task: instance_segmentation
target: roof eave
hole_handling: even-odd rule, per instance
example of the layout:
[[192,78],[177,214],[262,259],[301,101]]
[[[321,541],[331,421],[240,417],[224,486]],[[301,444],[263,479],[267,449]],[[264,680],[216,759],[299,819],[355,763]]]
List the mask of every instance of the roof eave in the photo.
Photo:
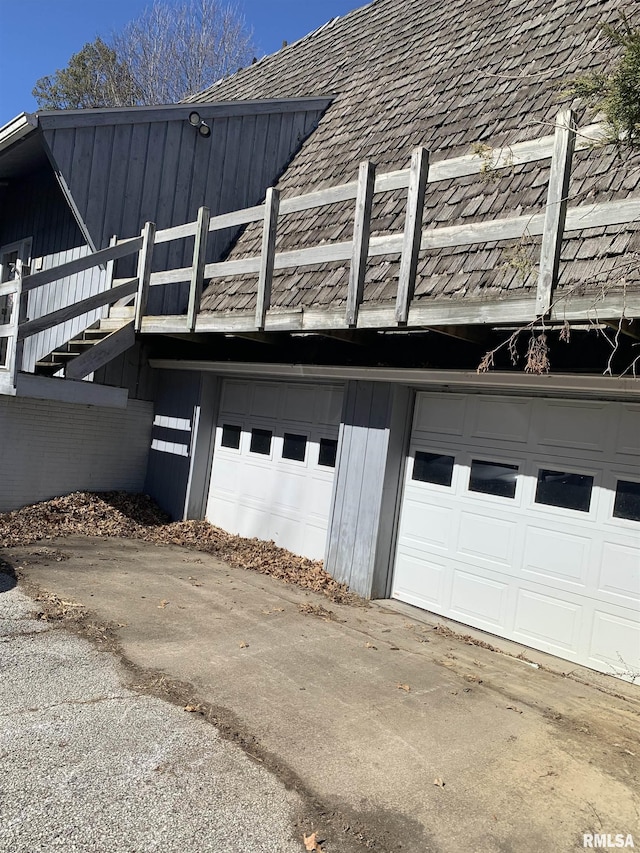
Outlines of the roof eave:
[[91,126],[110,124],[128,124],[188,119],[190,113],[197,109],[210,119],[242,115],[304,111],[315,109],[326,109],[335,97],[335,93],[321,96],[312,96],[301,98],[290,98],[208,101],[201,100],[189,103],[153,106],[142,106],[72,110],[41,111],[37,113],[36,120],[43,129],[54,129],[66,127]]
[[38,124],[38,116],[34,113],[27,113],[23,112],[0,128],[0,153],[22,139],[37,128]]

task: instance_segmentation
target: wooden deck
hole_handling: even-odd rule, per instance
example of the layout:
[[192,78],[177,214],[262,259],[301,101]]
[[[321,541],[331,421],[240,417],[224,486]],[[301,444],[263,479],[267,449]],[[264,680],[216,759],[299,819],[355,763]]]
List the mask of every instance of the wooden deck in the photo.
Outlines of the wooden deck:
[[[459,325],[528,323],[542,316],[547,322],[640,316],[640,294],[605,293],[595,304],[592,296],[562,295],[554,302],[554,290],[563,235],[584,229],[640,222],[640,198],[568,207],[567,190],[574,150],[584,150],[603,140],[605,130],[599,123],[577,130],[571,110],[559,113],[554,134],[490,152],[489,160],[472,154],[430,164],[427,150],[415,149],[410,168],[376,175],[373,163],[361,163],[357,180],[282,200],[276,187],[268,189],[264,204],[213,217],[202,207],[196,221],[159,231],[148,221],[139,237],[113,242],[108,248],[51,269],[0,285],[0,297],[10,294],[14,305],[10,322],[0,327],[0,337],[8,340],[6,365],[0,368],[0,381],[5,388],[19,373],[22,342],[33,335],[101,307],[135,302],[135,331],[142,334],[232,333],[270,331],[299,331],[312,332],[357,329],[395,329]],[[536,296],[495,299],[413,301],[418,253],[440,248],[519,239],[526,236],[543,238]],[[426,184],[547,159],[551,159],[546,207],[531,215],[434,228],[421,228]],[[336,260],[349,265],[349,282],[340,308],[299,308],[291,310],[270,307],[271,283],[274,271],[313,266]],[[285,216],[339,202],[354,202],[353,239],[287,251],[276,252],[277,223]],[[99,265],[107,265],[107,290],[39,317],[26,319],[24,308],[27,292]],[[205,280],[250,274],[256,278],[256,310],[201,314],[200,303]],[[211,233],[235,226],[261,222],[263,235],[260,255],[205,264],[207,241]],[[401,259],[396,304],[361,304],[367,262],[383,255]],[[407,190],[405,223],[403,232],[370,237],[371,209],[374,195],[392,190]],[[148,316],[146,309],[150,288],[177,283],[189,283],[189,300],[186,315]],[[152,273],[153,249],[160,244],[194,237],[192,265]],[[113,274],[116,259],[137,254],[136,277],[118,280]]]

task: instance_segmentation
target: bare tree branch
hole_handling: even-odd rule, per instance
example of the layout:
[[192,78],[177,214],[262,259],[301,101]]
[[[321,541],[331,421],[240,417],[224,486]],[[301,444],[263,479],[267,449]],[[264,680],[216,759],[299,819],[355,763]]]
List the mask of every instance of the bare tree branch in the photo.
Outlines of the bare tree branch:
[[126,65],[139,93],[139,104],[175,103],[203,89],[251,61],[253,51],[252,36],[237,8],[216,0],[184,0],[174,5],[162,0],[156,0],[152,6],[146,8],[140,17],[130,23],[120,33],[113,35],[113,45],[120,60]]

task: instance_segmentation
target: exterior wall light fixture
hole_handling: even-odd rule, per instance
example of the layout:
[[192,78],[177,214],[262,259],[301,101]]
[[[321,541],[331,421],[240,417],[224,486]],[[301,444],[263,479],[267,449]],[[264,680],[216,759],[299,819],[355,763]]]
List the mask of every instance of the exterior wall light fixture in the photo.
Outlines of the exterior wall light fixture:
[[199,134],[204,137],[209,137],[211,134],[211,129],[207,123],[202,119],[197,111],[192,111],[189,115],[189,123],[198,130]]

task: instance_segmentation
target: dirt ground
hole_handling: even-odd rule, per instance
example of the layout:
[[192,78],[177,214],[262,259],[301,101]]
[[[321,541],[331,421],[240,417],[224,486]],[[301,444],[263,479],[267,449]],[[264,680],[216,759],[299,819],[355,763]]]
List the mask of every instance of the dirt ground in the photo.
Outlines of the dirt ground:
[[476,636],[460,635],[416,612],[360,602],[353,597],[333,602],[330,591],[312,591],[184,547],[121,539],[67,537],[2,550],[5,572],[14,572],[32,597],[41,619],[81,633],[125,661],[132,688],[168,698],[191,714],[202,715],[303,798],[305,809],[296,828],[298,836],[316,829],[326,851],[492,851],[582,850],[584,833],[635,833],[635,843],[640,845],[640,688],[537,654],[534,663],[506,654]]

